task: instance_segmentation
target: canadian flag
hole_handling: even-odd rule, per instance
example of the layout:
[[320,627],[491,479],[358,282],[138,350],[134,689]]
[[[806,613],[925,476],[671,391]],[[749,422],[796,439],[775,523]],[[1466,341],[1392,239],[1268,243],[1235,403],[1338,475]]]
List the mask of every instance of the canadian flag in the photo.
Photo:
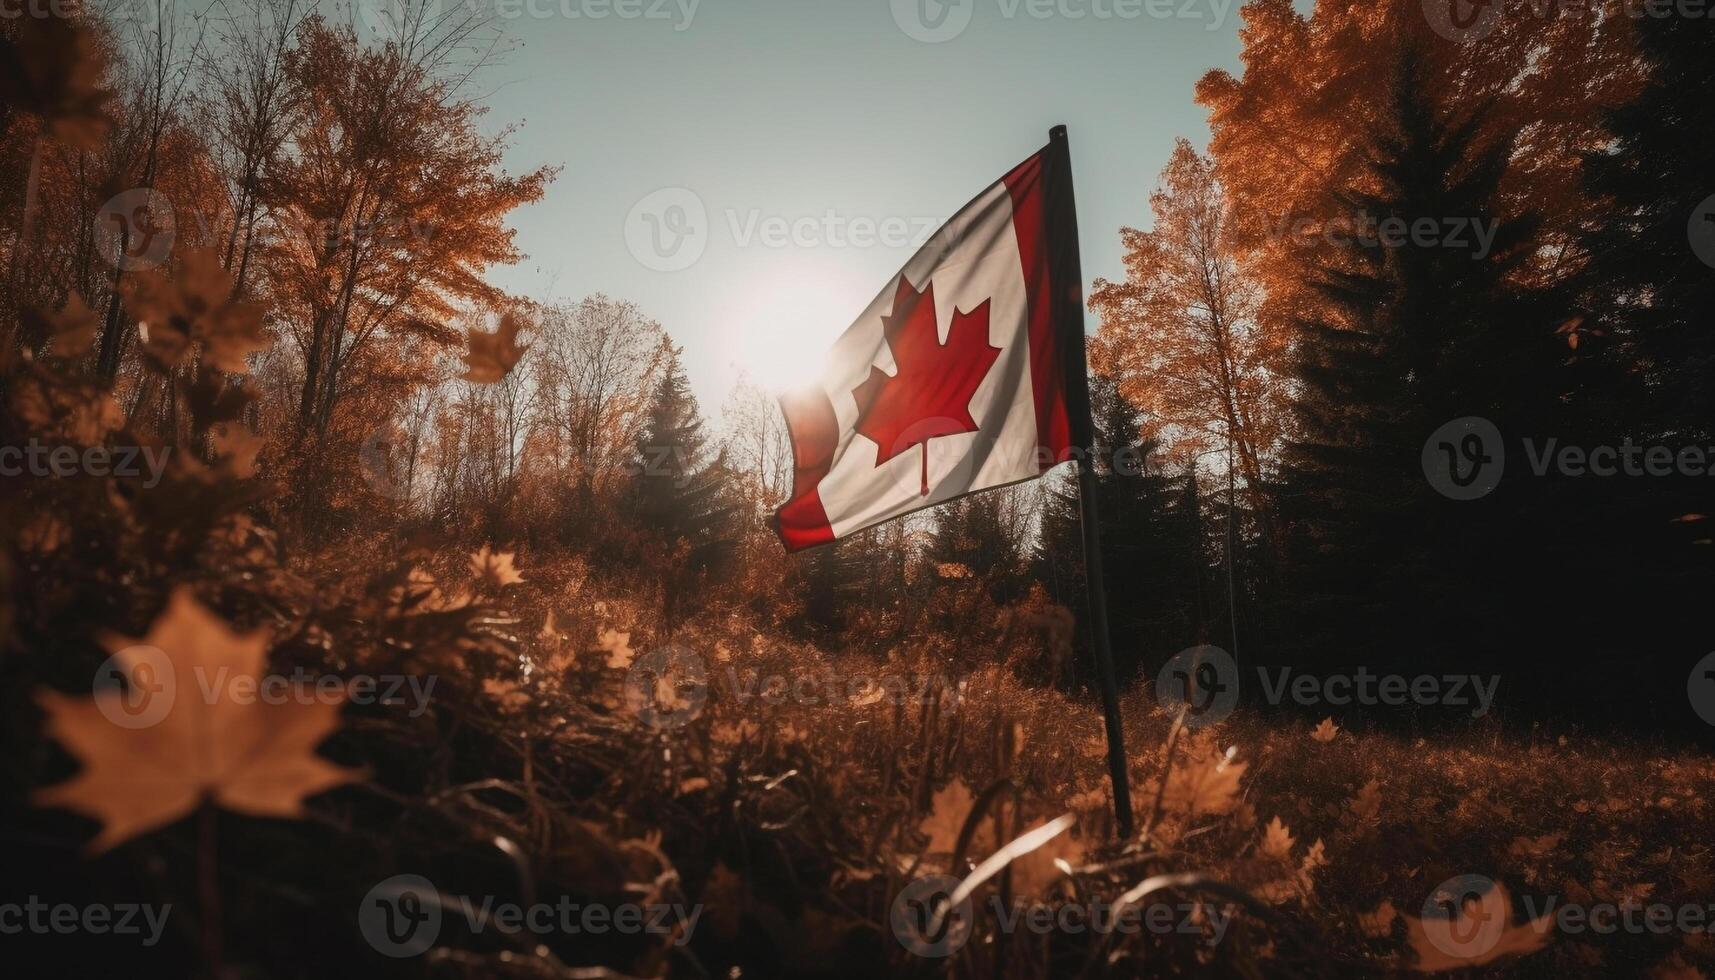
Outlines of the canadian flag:
[[1032,479],[1072,457],[1072,447],[1088,443],[1089,413],[1084,350],[1082,288],[1065,129],[1055,128],[1049,144],[978,195],[935,233],[836,342],[819,382],[781,397],[794,453],[794,493],[777,513],[777,528],[788,552],[824,544],[901,515],[981,490]]

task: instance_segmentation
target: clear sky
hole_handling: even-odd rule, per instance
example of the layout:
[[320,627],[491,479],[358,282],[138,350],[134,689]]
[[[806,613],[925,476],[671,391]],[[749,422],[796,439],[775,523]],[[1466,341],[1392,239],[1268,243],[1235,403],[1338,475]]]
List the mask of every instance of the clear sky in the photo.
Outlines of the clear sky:
[[494,122],[521,121],[507,165],[516,172],[547,162],[565,167],[543,201],[514,213],[525,262],[493,272],[502,287],[534,299],[573,299],[597,291],[636,301],[683,345],[695,391],[712,419],[742,369],[771,387],[810,376],[824,348],[889,280],[933,226],[1044,143],[1051,124],[1070,126],[1086,279],[1121,275],[1119,227],[1148,224],[1147,198],[1177,136],[1206,142],[1205,113],[1192,102],[1194,82],[1211,67],[1238,69],[1237,0],[756,0],[553,0],[500,0],[503,23],[523,45],[484,78]]

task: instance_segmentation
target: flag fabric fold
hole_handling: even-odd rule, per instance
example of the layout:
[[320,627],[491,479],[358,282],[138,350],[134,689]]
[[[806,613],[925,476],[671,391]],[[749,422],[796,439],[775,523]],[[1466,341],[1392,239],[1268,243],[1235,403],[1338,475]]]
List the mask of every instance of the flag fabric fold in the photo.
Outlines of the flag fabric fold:
[[1057,139],[979,194],[934,234],[835,343],[818,381],[781,397],[794,455],[794,491],[776,515],[777,529],[789,552],[825,544],[895,517],[979,491],[1038,477],[1073,456],[1074,447],[1088,442],[1088,399],[1082,328],[1082,290],[1065,142]]

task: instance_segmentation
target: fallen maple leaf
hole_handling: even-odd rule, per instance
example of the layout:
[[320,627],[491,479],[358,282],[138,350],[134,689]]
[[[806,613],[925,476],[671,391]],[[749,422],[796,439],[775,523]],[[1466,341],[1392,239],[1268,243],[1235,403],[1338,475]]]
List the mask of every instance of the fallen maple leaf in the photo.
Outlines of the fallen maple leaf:
[[1371,938],[1383,938],[1391,935],[1394,923],[1400,917],[1391,900],[1384,899],[1373,911],[1358,915],[1358,924],[1364,935]]
[[1380,784],[1378,780],[1371,779],[1360,789],[1349,805],[1350,812],[1358,823],[1363,824],[1375,820],[1379,815],[1381,801]]
[[1546,858],[1556,849],[1564,838],[1565,834],[1549,834],[1536,837],[1518,836],[1509,844],[1508,855],[1530,860]]
[[45,729],[83,764],[82,772],[69,781],[35,792],[35,804],[70,809],[100,819],[104,829],[88,846],[95,853],[177,820],[206,802],[252,816],[297,818],[305,798],[357,778],[358,773],[321,759],[313,750],[339,725],[339,704],[328,701],[268,703],[257,698],[234,699],[233,691],[252,690],[262,671],[268,639],[265,632],[237,633],[196,601],[187,587],[179,587],[142,640],[106,639],[128,676],[135,677],[138,663],[163,656],[172,669],[153,696],[172,698],[158,723],[127,728],[110,720],[128,694],[105,687],[88,700],[43,690],[37,700],[47,715]]
[[19,532],[18,544],[25,552],[43,555],[50,554],[58,550],[71,540],[71,532],[64,522],[52,514],[40,513],[30,520]]
[[517,344],[517,337],[527,324],[516,313],[508,312],[501,316],[495,332],[491,334],[472,327],[467,332],[468,351],[463,357],[468,369],[463,378],[474,383],[491,384],[500,381],[514,368],[529,347]]
[[980,430],[970,411],[970,401],[1001,352],[989,344],[989,304],[987,300],[968,313],[955,309],[945,345],[940,342],[932,282],[921,293],[901,274],[891,315],[883,317],[884,334],[896,365],[892,376],[872,365],[867,379],[852,393],[858,408],[857,432],[877,443],[877,467],[912,447],[919,446],[922,454],[922,495],[928,496],[928,439]]
[[515,680],[490,678],[483,681],[483,691],[497,706],[503,713],[512,714],[521,711],[529,705],[531,698]]
[[[925,852],[932,854],[951,854],[957,846],[957,841],[974,801],[971,791],[962,780],[956,779],[933,794],[929,813],[919,824],[919,831],[930,839]],[[985,828],[979,827],[979,837]],[[991,837],[987,845],[992,846]]]
[[485,544],[479,551],[472,553],[469,563],[470,570],[480,584],[486,584],[498,589],[514,584],[521,583],[523,579],[514,566],[515,553],[492,551],[489,545]]
[[1317,839],[1310,845],[1300,865],[1298,873],[1298,885],[1307,896],[1313,889],[1313,874],[1317,869],[1327,866],[1328,862],[1325,851],[1325,845],[1321,839]]
[[1284,860],[1289,858],[1295,841],[1289,830],[1278,816],[1274,816],[1265,828],[1264,836],[1259,848],[1263,856]]
[[711,727],[711,739],[718,744],[732,746],[754,739],[760,733],[760,728],[754,721],[742,719],[734,724],[719,723]]
[[1240,779],[1246,769],[1246,763],[1232,761],[1228,755],[1224,754],[1200,763],[1188,763],[1178,766],[1170,773],[1162,795],[1163,809],[1169,812],[1183,811],[1187,817],[1196,814],[1214,815],[1229,812],[1236,802]]
[[1327,743],[1333,741],[1337,734],[1339,728],[1332,721],[1331,717],[1323,719],[1316,728],[1312,731],[1311,736],[1316,742]]
[[1708,980],[1707,975],[1684,958],[1683,954],[1677,952],[1656,966],[1649,976],[1651,980]]
[[629,646],[630,633],[608,629],[597,631],[597,650],[607,654],[606,665],[609,669],[629,670],[636,653]]
[[742,877],[735,873],[722,861],[718,861],[707,878],[701,897],[702,904],[708,910],[706,915],[717,936],[729,940],[736,936],[742,923],[742,914],[748,903],[748,890]]

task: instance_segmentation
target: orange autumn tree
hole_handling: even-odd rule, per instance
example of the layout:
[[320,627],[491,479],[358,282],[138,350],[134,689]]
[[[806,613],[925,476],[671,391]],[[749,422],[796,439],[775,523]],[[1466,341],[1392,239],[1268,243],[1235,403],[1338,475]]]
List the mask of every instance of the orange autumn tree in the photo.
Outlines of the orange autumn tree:
[[1366,189],[1365,134],[1379,122],[1376,89],[1408,46],[1419,52],[1430,82],[1425,89],[1446,119],[1476,119],[1478,148],[1511,138],[1515,145],[1495,203],[1502,219],[1516,217],[1528,208],[1542,219],[1537,255],[1524,273],[1540,280],[1567,276],[1577,264],[1571,241],[1587,202],[1579,182],[1580,155],[1603,144],[1602,113],[1634,95],[1644,74],[1633,50],[1632,18],[1616,15],[1618,4],[1608,0],[1541,15],[1533,7],[1495,19],[1488,33],[1459,39],[1436,33],[1420,0],[1318,4],[1310,16],[1297,13],[1291,0],[1253,0],[1242,8],[1243,75],[1213,70],[1198,83],[1196,99],[1210,111],[1211,151],[1231,204],[1235,241],[1267,293],[1261,314],[1270,321],[1292,322],[1321,308],[1308,273],[1339,257],[1319,232],[1323,223],[1353,218],[1340,212],[1339,190]]
[[287,72],[304,93],[304,121],[268,174],[261,194],[277,226],[264,262],[282,334],[299,358],[294,439],[324,437],[355,369],[387,373],[389,364],[457,343],[459,336],[449,325],[460,307],[502,307],[506,296],[482,277],[487,267],[520,259],[505,218],[514,208],[539,199],[557,171],[546,167],[515,177],[499,168],[511,129],[487,138],[476,127],[485,109],[467,97],[412,45],[398,42],[365,48],[350,30],[309,18],[287,63]]
[[1268,510],[1263,490],[1271,460],[1281,441],[1285,408],[1280,374],[1287,344],[1282,324],[1259,318],[1262,292],[1237,261],[1232,214],[1211,162],[1180,139],[1151,200],[1155,226],[1149,231],[1124,228],[1126,278],[1121,283],[1098,279],[1090,302],[1103,321],[1093,352],[1096,369],[1116,379],[1123,395],[1146,411],[1146,437],[1160,441],[1167,453],[1184,459],[1231,443],[1233,462],[1247,490],[1250,506],[1259,516]]

